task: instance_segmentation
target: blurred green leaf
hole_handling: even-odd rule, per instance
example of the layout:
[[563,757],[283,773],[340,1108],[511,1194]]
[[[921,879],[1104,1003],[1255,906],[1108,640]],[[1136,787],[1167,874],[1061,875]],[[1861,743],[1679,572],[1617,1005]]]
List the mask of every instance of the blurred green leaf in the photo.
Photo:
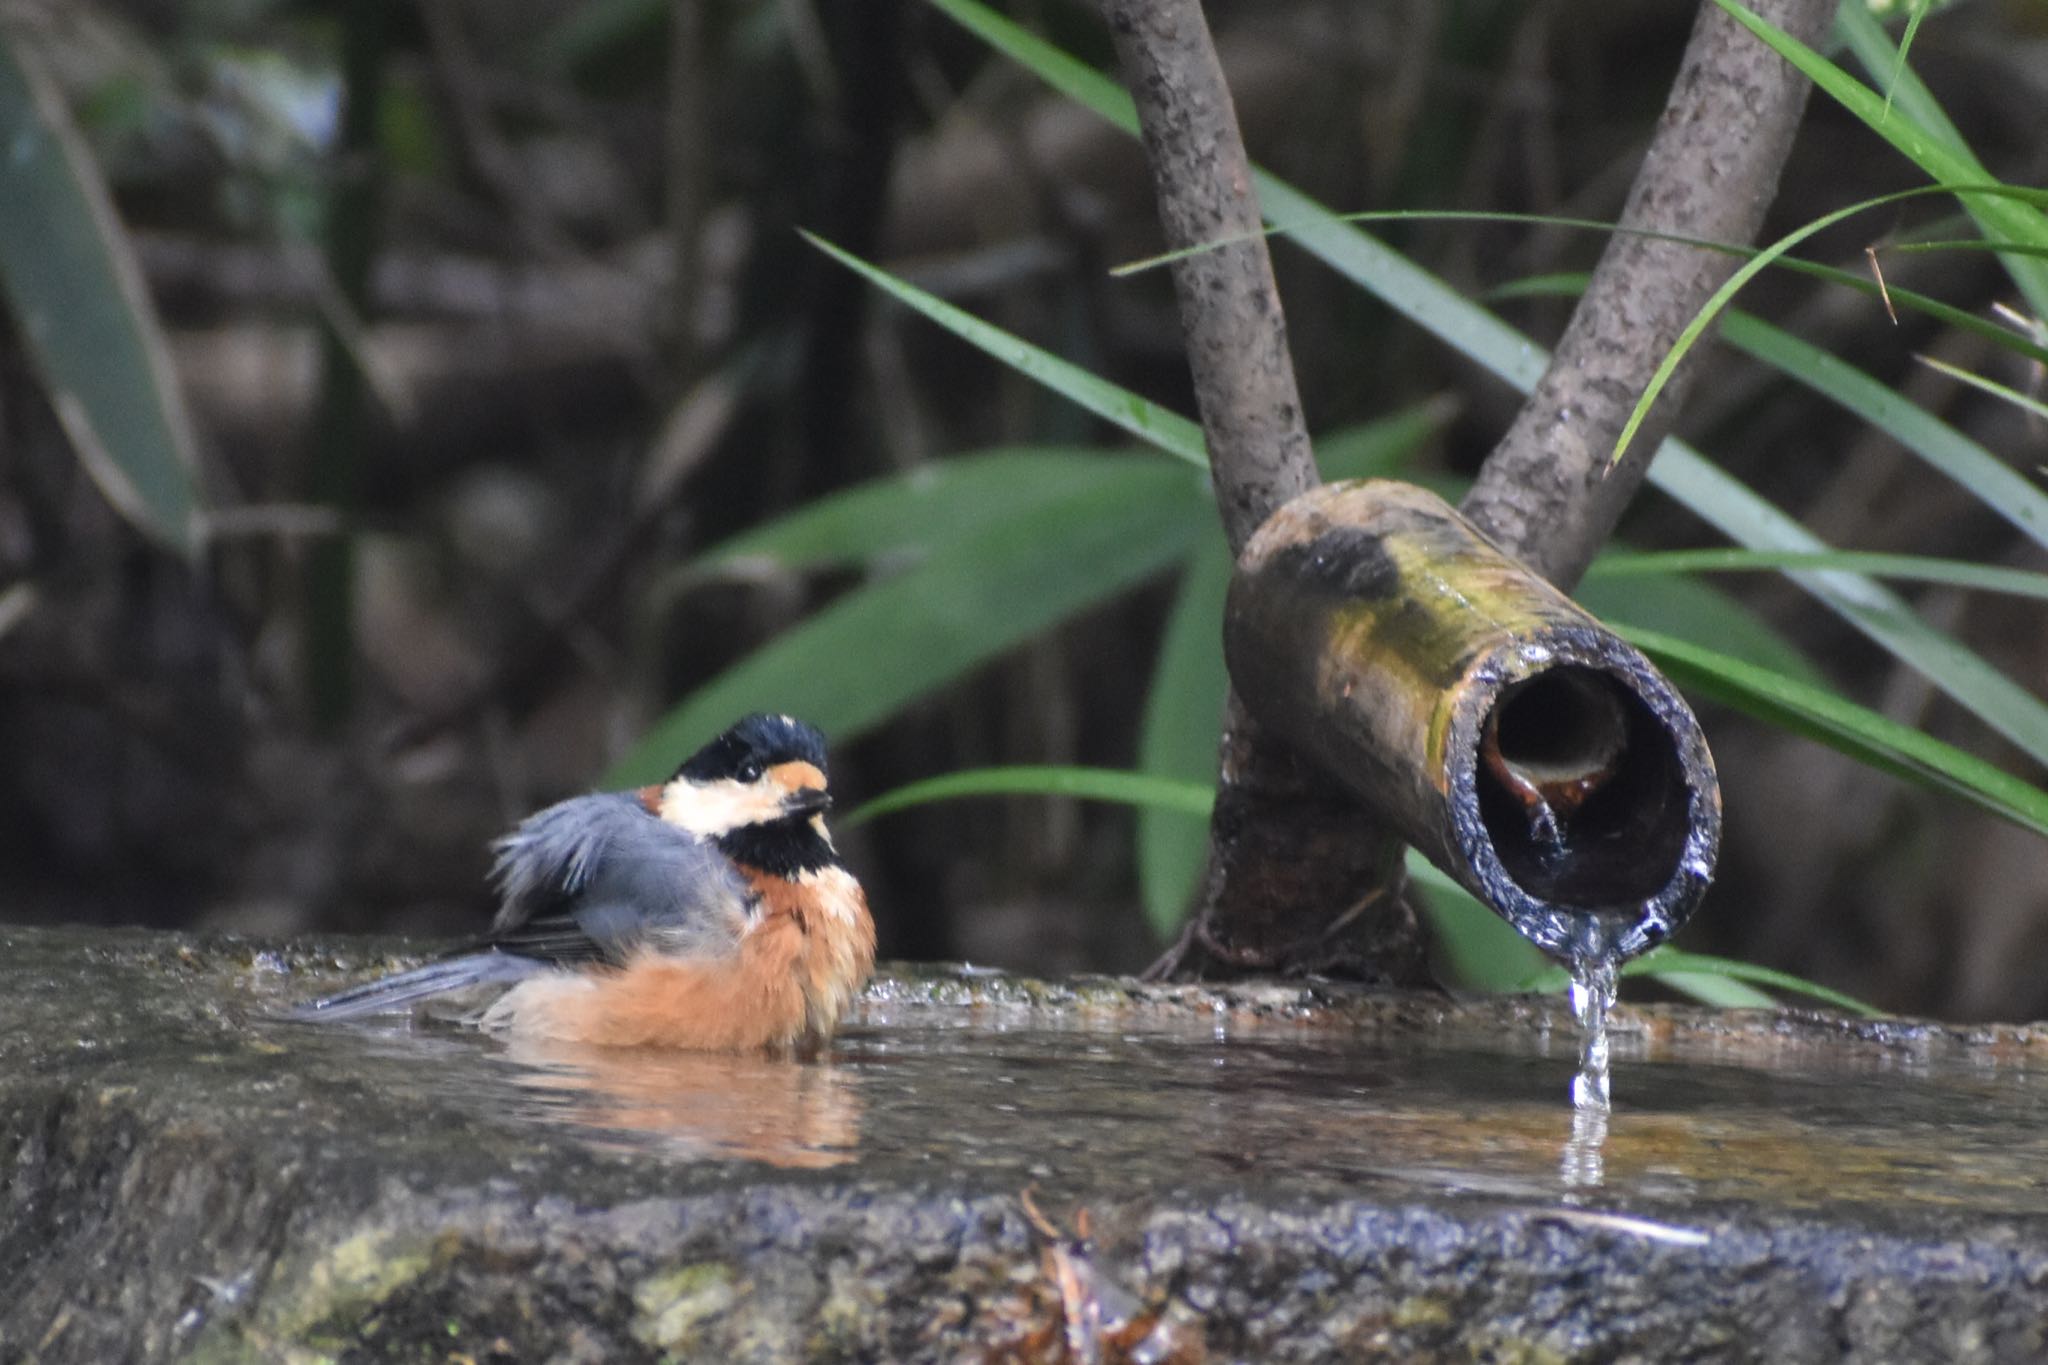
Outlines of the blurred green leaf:
[[1425,400],[1387,417],[1347,427],[1315,438],[1316,459],[1324,478],[1329,481],[1397,477],[1405,473],[1423,444],[1440,432],[1457,415],[1458,403],[1446,396]]
[[1778,1007],[1777,998],[1743,981],[1707,972],[1660,970],[1652,973],[1658,984],[1695,1002],[1723,1009],[1757,1008],[1774,1009]]
[[[1901,598],[1866,577],[1833,570],[1789,570],[1786,575],[1961,704],[1978,719],[2039,762],[2048,763],[2048,707],[1965,646],[1921,620]],[[1654,482],[1739,543],[1762,551],[1828,552],[1829,546],[1723,471],[1698,457],[1674,461],[1669,445],[1650,473]]]
[[1680,574],[1648,576],[1611,575],[1601,568],[1610,559],[1619,559],[1624,565],[1643,556],[1617,556],[1611,551],[1597,560],[1573,595],[1579,603],[1612,625],[1645,629],[1695,640],[1713,640],[1718,649],[1736,658],[1790,676],[1813,686],[1825,686],[1824,679],[1805,654],[1745,605],[1716,588]]
[[[1622,966],[1622,977],[1649,976],[1706,1003],[1725,1008],[1776,1008],[1777,1000],[1749,987],[1761,986],[1813,998],[1843,1011],[1867,1017],[1882,1017],[1883,1012],[1852,996],[1775,969],[1716,956],[1687,952],[1663,945]],[[1551,967],[1520,983],[1520,989],[1547,993],[1564,990],[1570,980],[1562,968]]]
[[903,303],[1026,376],[1037,381],[1086,410],[1161,449],[1207,471],[1208,465],[1204,436],[1196,423],[983,321],[805,231],[805,239]]
[[0,124],[7,141],[0,153],[0,278],[15,320],[73,450],[109,502],[144,533],[189,556],[195,550],[199,528],[195,443],[181,394],[148,292],[100,175],[60,96],[15,31],[0,25]]
[[1824,395],[1891,436],[2038,543],[2048,547],[2048,495],[1996,455],[1892,388],[1826,351],[1758,319],[1732,311],[1723,319],[1722,338],[1729,344],[1746,351]]
[[661,41],[665,7],[664,0],[588,0],[567,9],[562,18],[544,33],[534,47],[535,63],[547,71],[580,71],[615,51],[630,47],[644,48]]
[[1908,19],[1890,71],[1887,79],[1884,100],[1884,115],[1889,116],[1895,93],[1905,70],[1905,59],[1921,24],[1931,8],[1930,0],[1918,0],[1908,4]]
[[1626,628],[1621,631],[1680,686],[1830,746],[1874,768],[1963,799],[1999,817],[2037,833],[2048,834],[2048,793],[1970,754],[1830,693],[1684,640],[1650,631]]
[[1428,921],[1433,936],[1438,969],[1452,985],[1473,991],[1500,992],[1515,990],[1547,966],[1547,959],[1508,923],[1417,852],[1409,850],[1406,863],[1409,876],[1422,893],[1418,907]]
[[721,674],[665,716],[611,772],[607,781],[622,786],[654,779],[741,713],[765,709],[797,713],[840,740],[859,734],[913,701],[1076,611],[1107,599],[1183,557],[1208,523],[1206,495],[1184,469],[1166,462],[1107,459],[1100,477],[1066,495],[990,526],[975,540],[944,544],[901,574],[856,589]]
[[[1590,569],[1587,578],[1626,579],[1706,572],[1761,572],[1788,569],[1833,569],[1898,581],[1932,583],[1978,591],[2048,600],[2048,574],[1932,557],[1857,552],[1793,553],[1721,548],[1656,552],[1612,551],[1601,556]],[[1751,661],[1775,667],[1760,658]]]
[[[1023,448],[952,457],[830,494],[718,544],[681,571],[687,577],[708,566],[759,557],[796,569],[846,566],[894,556],[919,557],[943,544],[971,540],[999,523],[1035,515],[1100,485],[1126,461],[1093,449]],[[1193,494],[1199,494],[1199,482],[1183,470],[1158,463],[1150,452],[1130,459],[1173,470]]]
[[[1165,628],[1147,696],[1139,741],[1138,766],[1147,775],[1192,783],[1213,790],[1217,772],[1222,716],[1228,685],[1221,644],[1223,606],[1233,565],[1219,532],[1204,538],[1189,560]],[[1170,937],[1186,913],[1208,854],[1207,808],[1192,817],[1188,812],[1153,806],[1138,812],[1136,859],[1146,919],[1162,938]]]
[[1074,766],[1026,765],[965,770],[907,784],[861,805],[841,820],[848,828],[908,808],[937,801],[979,797],[1024,795],[1060,797],[1112,802],[1169,812],[1204,822],[1214,798],[1211,787],[1118,770]]

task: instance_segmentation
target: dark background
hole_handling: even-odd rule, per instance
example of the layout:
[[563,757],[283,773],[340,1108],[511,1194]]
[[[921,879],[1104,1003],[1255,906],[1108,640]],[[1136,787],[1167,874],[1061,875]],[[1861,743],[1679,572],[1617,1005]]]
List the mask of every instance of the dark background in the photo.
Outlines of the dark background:
[[[1191,412],[1167,279],[1105,272],[1159,244],[1138,149],[917,2],[284,4],[71,0],[12,8],[50,63],[116,192],[201,434],[210,505],[299,507],[317,495],[321,442],[346,450],[359,505],[343,662],[321,636],[323,558],[336,542],[278,515],[182,564],[117,519],[70,451],[12,332],[0,334],[0,588],[31,584],[33,606],[0,637],[0,913],[18,922],[466,933],[487,910],[485,841],[526,809],[587,787],[672,702],[846,584],[834,576],[730,575],[674,592],[669,571],[724,536],[826,492],[972,448],[1109,437],[1060,401],[893,307],[797,237],[805,226],[1119,383]],[[1253,156],[1336,208],[1454,208],[1613,218],[1676,66],[1693,7],[1562,0],[1250,0],[1209,6]],[[1707,712],[1730,814],[1720,882],[1685,942],[1790,969],[1898,1009],[1965,1017],[2048,1015],[2048,860],[2038,839],[1737,717]],[[1141,967],[1159,947],[1138,913],[1126,811],[1020,799],[934,806],[869,825],[844,842],[874,899],[887,956],[960,958],[1037,971]],[[1129,765],[1170,583],[1076,619],[839,751],[834,786],[856,801],[916,777],[993,761]],[[1877,432],[1738,357],[1714,358],[1680,431],[1834,544],[2043,568],[2041,553]],[[1312,431],[1449,393],[1460,407],[1426,464],[1468,475],[1513,414],[1516,396],[1282,245],[1275,254]],[[2039,5],[1977,1],[1942,13],[1919,34],[1913,60],[1992,171],[2021,184],[2048,179],[2048,26]],[[2029,383],[1988,346],[1908,315],[1895,329],[1859,295],[1767,273],[1742,303],[1893,384],[2027,470],[2048,459],[2048,432],[1912,361],[1918,350]],[[2041,780],[1981,727],[1780,580],[1744,577],[1730,585],[1858,700]],[[1826,101],[1813,101],[1765,235],[1916,180],[1912,169]],[[1599,235],[1506,223],[1393,226],[1384,235],[1471,294],[1528,274],[1589,267]],[[378,382],[356,403],[320,361],[321,246],[352,192],[371,262],[356,353]],[[2036,604],[1909,588],[1922,611],[2038,692],[2048,663]],[[1981,251],[1890,259],[1887,277],[1980,313],[2012,290]],[[1807,255],[1861,270],[1864,247],[1949,211],[1933,202],[1860,217],[1807,245]],[[1108,45],[1087,5],[1017,3],[1010,12],[1102,66]],[[350,53],[367,53],[384,101],[356,147],[337,121]],[[1680,510],[1647,493],[1625,533],[1645,545],[1712,543]],[[1563,326],[1565,303],[1502,304],[1509,319],[1546,339]]]

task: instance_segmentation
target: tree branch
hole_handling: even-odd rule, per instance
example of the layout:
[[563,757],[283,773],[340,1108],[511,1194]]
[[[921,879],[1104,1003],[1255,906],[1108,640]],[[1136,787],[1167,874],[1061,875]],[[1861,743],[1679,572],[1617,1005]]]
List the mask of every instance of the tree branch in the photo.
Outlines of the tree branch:
[[[1738,265],[1726,254],[1620,232],[1612,237],[1545,374],[1487,460],[1461,508],[1492,539],[1559,586],[1570,590],[1611,533],[1676,417],[1697,370],[1697,350],[1676,371],[1619,465],[1610,463],[1614,443],[1651,375],[1687,324]],[[1754,239],[1773,196],[1810,88],[1805,79],[1711,1],[1703,3],[1669,100],[1620,218],[1620,227],[1746,244]],[[1749,0],[1754,12],[1810,43],[1818,41],[1835,9],[1834,0]]]
[[1222,524],[1234,554],[1274,509],[1318,483],[1247,156],[1213,42],[1197,0],[1105,0],[1102,6],[1138,116],[1166,240],[1173,250],[1226,243],[1176,260],[1172,270]]
[[[1274,510],[1318,484],[1247,156],[1212,39],[1197,0],[1104,0],[1103,8],[1138,116],[1165,236],[1171,249],[1207,247],[1174,263],[1172,270],[1222,525],[1234,555]],[[1210,858],[1201,901],[1180,943],[1152,969],[1155,974],[1314,972],[1404,982],[1423,979],[1422,938],[1412,912],[1391,890],[1400,883],[1400,844],[1324,772],[1266,734],[1233,694],[1227,705]]]

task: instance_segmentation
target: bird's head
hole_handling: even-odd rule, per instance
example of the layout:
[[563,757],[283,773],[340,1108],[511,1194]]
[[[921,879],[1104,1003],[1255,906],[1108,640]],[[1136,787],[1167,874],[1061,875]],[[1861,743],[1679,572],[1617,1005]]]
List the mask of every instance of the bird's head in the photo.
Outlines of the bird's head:
[[831,859],[832,851],[822,816],[830,806],[824,738],[813,726],[783,714],[749,714],[687,759],[660,791],[658,813],[664,821],[721,845],[733,856],[764,867],[775,864],[816,865]]

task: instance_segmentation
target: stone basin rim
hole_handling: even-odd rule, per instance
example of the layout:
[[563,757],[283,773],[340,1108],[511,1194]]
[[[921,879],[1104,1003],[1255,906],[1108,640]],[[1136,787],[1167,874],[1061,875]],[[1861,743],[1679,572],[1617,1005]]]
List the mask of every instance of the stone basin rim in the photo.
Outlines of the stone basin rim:
[[[989,1021],[1038,1022],[1059,1018],[1073,1026],[1180,1028],[1270,1026],[1350,1030],[1372,1037],[1404,1036],[1458,1043],[1487,1037],[1575,1039],[1577,1026],[1562,995],[1477,995],[1389,989],[1326,979],[1160,982],[1097,973],[1043,978],[962,964],[884,962],[863,993],[850,1027],[881,1027],[892,1015],[964,1010]],[[1622,1003],[1610,1022],[1616,1038],[1649,1058],[1744,1060],[1942,1061],[2015,1066],[2048,1063],[2048,1022],[1953,1023],[1907,1016],[1860,1017],[1819,1008],[1732,1009],[1676,1003]],[[67,935],[87,946],[164,951],[246,963],[254,1012],[259,1015],[387,968],[415,965],[449,945],[429,941],[343,935],[263,936],[143,930],[34,929],[0,926],[0,953],[9,952],[16,934]]]

